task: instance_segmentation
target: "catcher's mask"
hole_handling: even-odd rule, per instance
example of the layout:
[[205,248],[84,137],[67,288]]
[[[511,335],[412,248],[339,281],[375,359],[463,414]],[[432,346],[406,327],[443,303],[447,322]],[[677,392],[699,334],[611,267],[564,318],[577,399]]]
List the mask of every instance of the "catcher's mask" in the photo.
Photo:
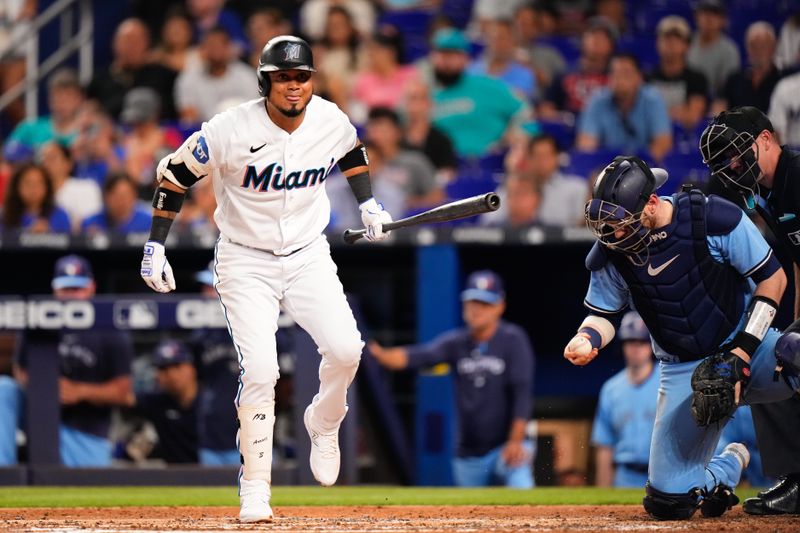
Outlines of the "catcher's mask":
[[294,36],[286,35],[280,35],[267,42],[261,53],[257,72],[259,95],[268,96],[270,91],[271,81],[268,73],[284,70],[303,70],[311,72],[316,72],[314,65],[311,47],[305,40]]
[[610,249],[626,253],[634,264],[644,265],[649,257],[648,247],[650,230],[642,225],[641,214],[650,197],[667,179],[668,175],[665,170],[658,168],[651,168],[638,157],[628,156],[618,156],[598,175],[593,188],[592,199],[585,205],[585,216],[588,226],[603,245]]
[[716,116],[703,132],[700,141],[700,148],[703,159],[713,175],[719,179],[723,186],[742,195],[748,209],[755,209],[755,196],[760,193],[758,183],[763,175],[758,163],[758,146],[754,141],[765,130],[773,132],[773,126],[767,117],[755,107],[743,106],[723,112]]

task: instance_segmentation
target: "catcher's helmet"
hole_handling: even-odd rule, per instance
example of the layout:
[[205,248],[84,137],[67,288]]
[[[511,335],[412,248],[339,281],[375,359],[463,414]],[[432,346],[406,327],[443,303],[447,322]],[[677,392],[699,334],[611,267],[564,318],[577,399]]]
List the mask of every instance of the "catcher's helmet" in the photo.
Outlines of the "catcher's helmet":
[[311,47],[305,40],[294,36],[286,35],[280,35],[268,41],[262,50],[257,71],[259,94],[268,97],[270,86],[269,72],[285,70],[304,70],[312,72],[316,72],[314,65]]
[[725,187],[739,193],[744,197],[748,208],[752,209],[756,206],[754,197],[758,192],[758,183],[763,175],[758,164],[758,144],[753,151],[755,140],[764,130],[774,132],[773,126],[765,114],[755,107],[743,106],[723,112],[716,116],[703,132],[700,139],[700,149],[704,162],[710,169],[713,176],[717,177]]
[[592,199],[585,205],[585,217],[589,227],[602,244],[611,249],[631,254],[635,264],[644,264],[648,258],[640,255],[646,251],[649,242],[649,230],[642,226],[640,216],[648,200],[655,190],[666,182],[668,175],[665,170],[658,168],[650,168],[641,158],[630,156],[618,156],[598,175],[593,188]]
[[618,337],[620,341],[626,341],[633,340],[650,342],[650,336],[649,331],[640,315],[634,311],[630,311],[623,316],[618,332]]

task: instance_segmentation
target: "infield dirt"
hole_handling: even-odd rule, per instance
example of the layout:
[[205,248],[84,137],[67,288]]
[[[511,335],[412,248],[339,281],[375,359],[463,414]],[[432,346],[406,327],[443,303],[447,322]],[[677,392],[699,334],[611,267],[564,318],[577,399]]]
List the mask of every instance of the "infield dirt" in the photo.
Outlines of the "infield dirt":
[[800,532],[800,517],[753,517],[745,514],[738,508],[717,519],[705,519],[698,514],[688,522],[660,522],[648,518],[639,506],[624,506],[356,506],[342,507],[286,507],[275,509],[275,522],[253,526],[240,525],[236,519],[237,507],[158,507],[31,509],[0,509],[0,529],[21,531],[79,531],[112,532],[147,531],[221,531],[244,530],[359,532],[427,532],[532,531],[627,531],[688,530],[706,532]]

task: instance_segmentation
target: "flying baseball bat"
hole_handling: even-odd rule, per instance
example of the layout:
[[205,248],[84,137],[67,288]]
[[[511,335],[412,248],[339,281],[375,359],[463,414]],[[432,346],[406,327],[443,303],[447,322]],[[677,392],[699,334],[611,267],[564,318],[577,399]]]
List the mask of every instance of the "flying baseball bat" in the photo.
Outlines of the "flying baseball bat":
[[[497,210],[500,205],[500,198],[496,193],[492,192],[448,203],[418,214],[391,222],[383,225],[383,230],[388,231],[411,226],[429,223],[451,221]],[[343,235],[344,243],[353,244],[366,234],[366,229],[346,229]]]

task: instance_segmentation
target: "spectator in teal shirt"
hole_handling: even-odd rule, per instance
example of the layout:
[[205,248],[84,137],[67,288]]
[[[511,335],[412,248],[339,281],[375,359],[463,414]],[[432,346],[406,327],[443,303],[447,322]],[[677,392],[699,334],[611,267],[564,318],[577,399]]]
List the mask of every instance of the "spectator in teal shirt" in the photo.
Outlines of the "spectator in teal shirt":
[[614,56],[611,61],[608,87],[597,90],[591,98],[579,119],[576,146],[579,150],[592,151],[602,147],[628,153],[648,151],[653,158],[659,161],[672,149],[672,128],[666,104],[658,90],[644,83],[640,66],[635,56],[621,53]]
[[502,142],[507,132],[519,130],[519,126],[526,120],[528,113],[527,105],[515,97],[507,85],[503,81],[465,72],[469,63],[469,43],[460,31],[445,27],[434,35],[431,59],[437,84],[433,95],[434,107],[433,111],[434,125],[445,133],[453,142],[457,154],[462,157],[479,157],[485,155]]
[[25,159],[31,159],[36,151],[47,142],[55,141],[68,146],[73,142],[77,132],[77,125],[76,120],[79,109],[84,100],[84,95],[75,72],[67,68],[55,72],[48,80],[48,99],[51,115],[29,119],[16,126],[9,136],[4,149],[4,157],[11,161],[19,161]]

